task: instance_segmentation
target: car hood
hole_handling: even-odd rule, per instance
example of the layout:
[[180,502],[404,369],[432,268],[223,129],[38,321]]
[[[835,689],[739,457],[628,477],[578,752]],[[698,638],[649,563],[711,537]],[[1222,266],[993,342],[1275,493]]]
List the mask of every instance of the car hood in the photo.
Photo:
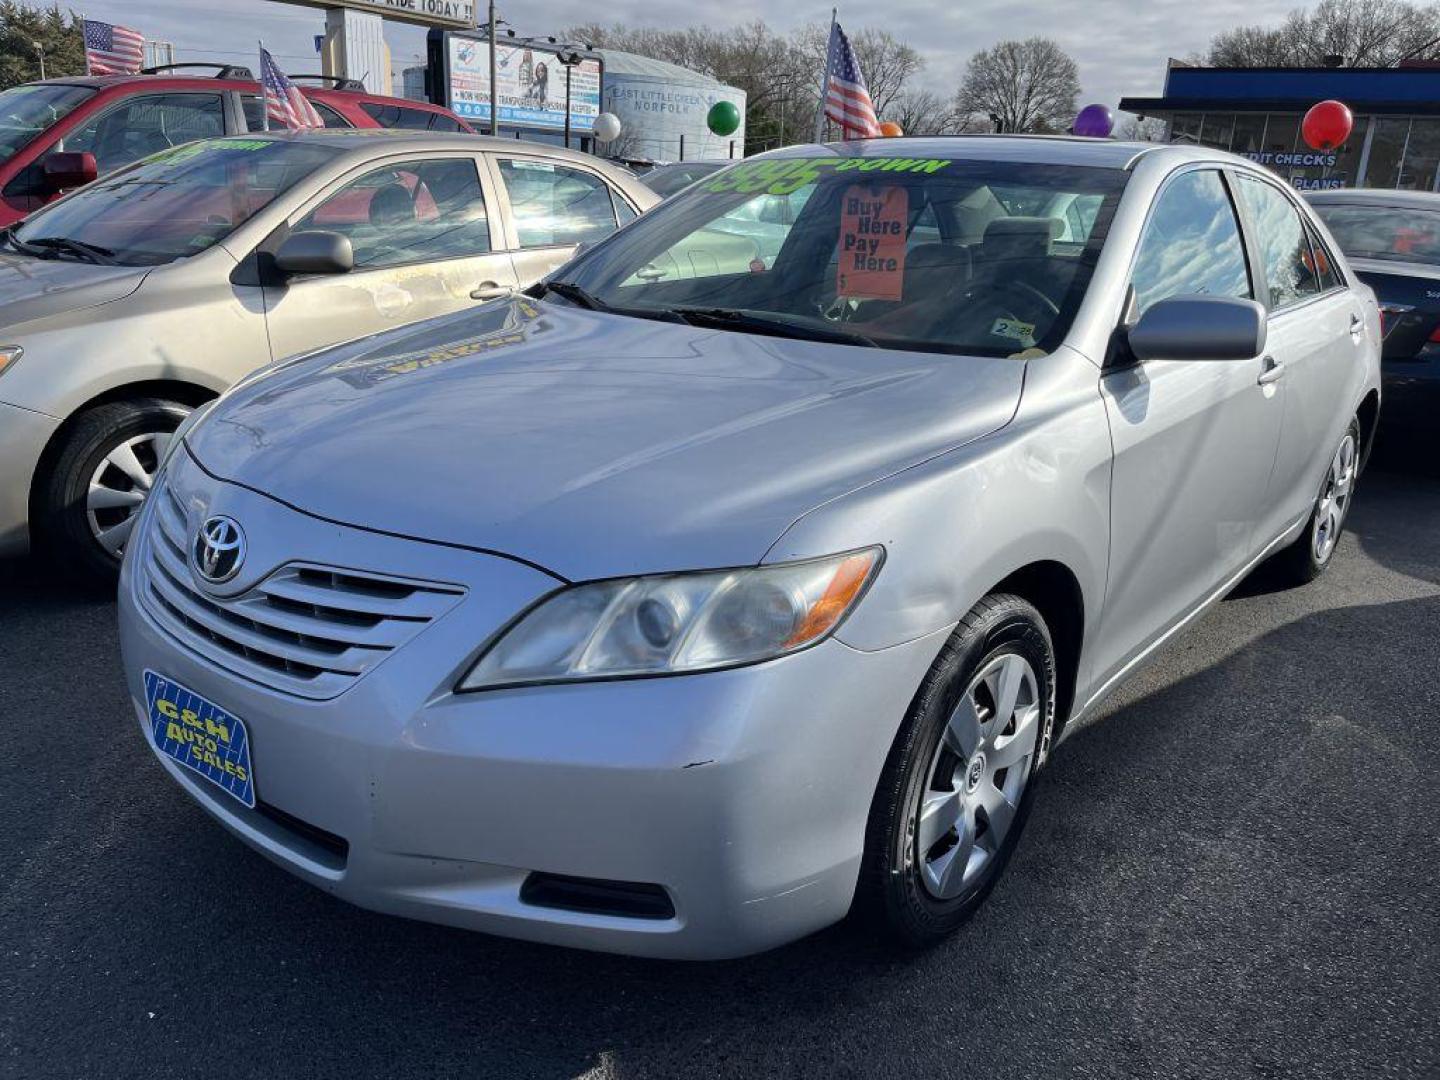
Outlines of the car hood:
[[0,327],[9,327],[42,319],[59,313],[93,307],[120,299],[135,291],[148,273],[149,267],[92,265],[65,258],[45,259],[0,252]]
[[824,501],[1004,426],[1018,407],[1025,362],[872,349],[727,332],[593,312],[522,298],[293,361],[232,392],[186,441],[192,453],[210,474],[256,489],[300,510],[341,523],[520,557],[571,580],[680,569],[754,564],[798,517]]

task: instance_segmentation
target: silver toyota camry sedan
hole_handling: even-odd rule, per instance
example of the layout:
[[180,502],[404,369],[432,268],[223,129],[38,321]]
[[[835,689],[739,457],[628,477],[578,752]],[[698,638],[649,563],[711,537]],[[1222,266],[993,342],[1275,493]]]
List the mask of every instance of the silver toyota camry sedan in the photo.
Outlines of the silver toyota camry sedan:
[[[125,558],[120,591],[124,662],[140,733],[169,777],[234,835],[301,878],[367,908],[535,940],[652,956],[714,959],[770,948],[855,913],[912,946],[936,941],[959,926],[995,885],[1016,847],[1047,757],[1120,681],[1264,559],[1301,583],[1331,562],[1379,410],[1379,311],[1313,214],[1267,170],[1208,149],[1061,139],[983,137],[799,146],[747,160],[702,181],[519,296],[268,368],[190,417],[169,452]],[[738,227],[759,205],[784,229],[780,243]]]

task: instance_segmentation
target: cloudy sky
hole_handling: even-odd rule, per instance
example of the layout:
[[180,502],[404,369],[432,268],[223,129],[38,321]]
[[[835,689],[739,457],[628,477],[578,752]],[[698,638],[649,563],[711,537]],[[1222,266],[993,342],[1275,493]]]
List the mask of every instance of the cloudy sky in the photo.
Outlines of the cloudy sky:
[[[1079,63],[1084,99],[1115,105],[1122,94],[1152,94],[1160,91],[1166,58],[1202,50],[1214,33],[1240,23],[1277,21],[1300,0],[1214,0],[1198,5],[1190,0],[1090,0],[1076,4],[1048,0],[967,0],[947,4],[936,0],[894,0],[882,6],[885,22],[872,18],[870,5],[840,8],[841,22],[852,29],[875,22],[922,50],[927,59],[926,86],[948,94],[954,88],[968,56],[1002,39],[1042,34],[1055,38]],[[318,70],[312,39],[324,26],[324,12],[275,0],[85,0],[72,4],[93,18],[126,23],[153,38],[175,42],[181,60],[238,60],[254,65],[254,41],[259,35],[289,70]],[[577,0],[500,0],[500,10],[521,34],[545,35],[575,23],[601,21],[676,28],[701,22],[718,27],[763,18],[782,31],[807,22],[828,21],[830,6],[810,0],[782,5],[762,0],[612,0],[602,6]],[[386,32],[397,69],[423,60],[424,30],[393,24]],[[601,7],[609,16],[597,19]]]

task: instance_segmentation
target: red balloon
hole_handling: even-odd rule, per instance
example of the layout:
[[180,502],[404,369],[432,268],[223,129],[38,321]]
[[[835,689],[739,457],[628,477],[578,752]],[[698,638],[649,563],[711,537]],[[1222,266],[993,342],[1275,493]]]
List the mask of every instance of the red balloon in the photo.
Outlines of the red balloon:
[[1318,103],[1310,108],[1305,115],[1302,124],[1302,133],[1305,143],[1314,150],[1331,151],[1343,144],[1348,138],[1353,128],[1353,117],[1349,108],[1338,100],[1327,100]]

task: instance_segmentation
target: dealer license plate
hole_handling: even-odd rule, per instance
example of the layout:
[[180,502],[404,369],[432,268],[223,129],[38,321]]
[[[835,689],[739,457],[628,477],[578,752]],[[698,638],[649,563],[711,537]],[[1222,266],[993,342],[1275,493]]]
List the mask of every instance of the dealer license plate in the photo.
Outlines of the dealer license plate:
[[155,747],[178,763],[205,778],[248,807],[255,807],[255,792],[248,733],[244,723],[237,717],[185,687],[149,669],[143,673],[149,719]]

